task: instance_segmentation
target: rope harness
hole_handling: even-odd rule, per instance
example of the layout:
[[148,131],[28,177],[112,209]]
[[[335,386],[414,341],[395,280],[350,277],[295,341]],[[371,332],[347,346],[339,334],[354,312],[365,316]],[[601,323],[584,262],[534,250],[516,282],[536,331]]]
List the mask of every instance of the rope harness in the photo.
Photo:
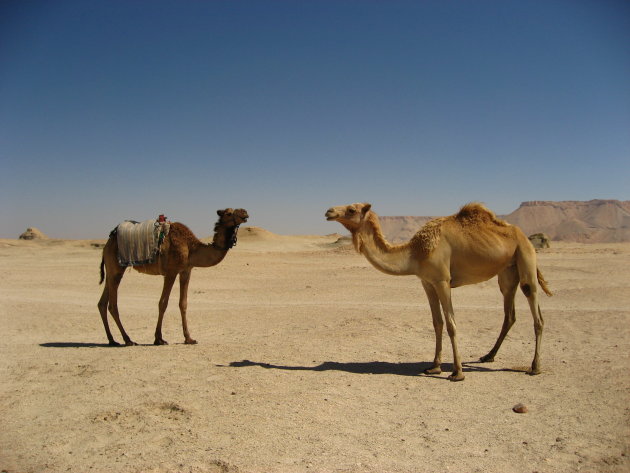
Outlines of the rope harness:
[[222,248],[217,245],[213,242],[212,245],[216,247],[218,249],[224,251],[226,251],[236,246],[237,242],[237,235],[240,225],[237,225],[231,229],[232,234],[227,238],[227,242],[226,247]]
[[236,246],[237,242],[237,235],[240,225],[238,225],[234,227],[233,232],[231,237],[227,248],[230,249],[235,246]]

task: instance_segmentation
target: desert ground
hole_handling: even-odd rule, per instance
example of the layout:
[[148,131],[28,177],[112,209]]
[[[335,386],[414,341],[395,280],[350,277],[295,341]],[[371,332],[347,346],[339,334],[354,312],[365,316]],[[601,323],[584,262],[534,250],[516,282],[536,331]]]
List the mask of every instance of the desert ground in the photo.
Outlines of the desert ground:
[[[555,296],[540,298],[546,323],[542,351],[542,375],[525,375],[534,353],[533,323],[523,294],[517,294],[517,321],[493,364],[477,362],[494,344],[502,323],[502,300],[495,279],[453,291],[465,381],[456,384],[447,380],[452,360],[450,344],[445,336],[445,371],[436,377],[421,374],[433,361],[434,334],[427,300],[417,277],[390,277],[377,271],[349,246],[336,243],[337,236],[279,236],[255,229],[242,229],[239,242],[218,267],[194,269],[189,293],[188,321],[196,345],[184,345],[175,286],[162,330],[169,346],[152,346],[162,279],[128,270],[121,285],[119,302],[123,324],[138,347],[109,347],[96,305],[103,287],[98,285],[101,251],[96,240],[0,240],[0,373],[0,470],[4,472],[160,472],[228,473],[333,472],[630,472],[630,243],[608,244],[553,243],[551,248],[538,252],[539,264]],[[512,411],[519,402],[527,406],[526,414]],[[114,337],[123,341],[113,323]]]

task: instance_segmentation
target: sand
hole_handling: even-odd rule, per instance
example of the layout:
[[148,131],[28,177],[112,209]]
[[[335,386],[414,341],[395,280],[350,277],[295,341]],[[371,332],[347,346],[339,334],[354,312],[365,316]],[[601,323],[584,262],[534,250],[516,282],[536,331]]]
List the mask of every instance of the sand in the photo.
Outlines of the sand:
[[[524,296],[517,295],[517,322],[494,363],[481,364],[476,361],[492,347],[502,324],[502,301],[495,280],[453,291],[466,381],[449,383],[446,371],[438,376],[420,375],[433,358],[434,336],[426,298],[417,278],[384,276],[349,248],[333,244],[339,237],[275,237],[258,230],[243,236],[220,266],[193,271],[189,297],[189,326],[199,345],[184,345],[175,289],[162,332],[171,345],[158,347],[152,345],[162,278],[127,271],[121,286],[120,305],[123,323],[138,347],[108,347],[96,304],[103,287],[98,285],[99,250],[89,241],[34,241],[0,240],[0,371],[0,470],[11,472],[242,472],[621,472],[630,470],[630,244],[557,244],[539,253],[539,264],[556,295],[540,299],[546,322],[542,353],[543,374],[532,377],[524,373],[533,356],[533,326]],[[445,368],[451,369],[452,353],[446,339]],[[524,403],[527,413],[515,413],[512,408]]]

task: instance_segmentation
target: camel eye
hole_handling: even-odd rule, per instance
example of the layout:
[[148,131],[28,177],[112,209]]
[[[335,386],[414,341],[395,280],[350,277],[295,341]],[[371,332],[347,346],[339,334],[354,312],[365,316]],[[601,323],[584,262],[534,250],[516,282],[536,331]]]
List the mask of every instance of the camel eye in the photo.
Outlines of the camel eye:
[[350,208],[348,211],[348,213],[352,214],[356,213],[356,210],[354,208]]

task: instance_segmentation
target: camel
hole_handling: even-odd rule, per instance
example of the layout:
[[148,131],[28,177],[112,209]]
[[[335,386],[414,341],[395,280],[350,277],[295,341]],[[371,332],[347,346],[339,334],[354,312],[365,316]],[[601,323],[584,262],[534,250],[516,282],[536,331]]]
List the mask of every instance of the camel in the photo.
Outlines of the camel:
[[[186,344],[197,344],[196,340],[192,339],[189,332],[186,317],[188,288],[192,269],[196,267],[211,267],[221,262],[225,257],[229,249],[236,245],[236,235],[239,225],[247,221],[249,217],[245,209],[227,209],[217,211],[219,218],[215,226],[213,241],[209,244],[205,244],[198,240],[189,228],[178,222],[170,224],[170,230],[163,242],[159,253],[153,263],[134,266],[135,270],[144,274],[164,276],[163,290],[158,304],[159,312],[154,345],[166,345],[161,329],[164,314],[167,308],[171,290],[178,274],[180,283],[180,292],[179,305],[182,321],[182,326]],[[137,345],[130,338],[124,329],[120,319],[118,307],[118,288],[126,268],[121,266],[118,261],[118,245],[116,236],[110,236],[104,247],[100,269],[101,275],[100,283],[106,282],[98,307],[110,346],[120,346],[114,339],[110,330],[107,317],[108,309],[120,331],[126,346]]]
[[426,374],[436,375],[441,373],[442,348],[442,333],[445,320],[452,346],[454,362],[452,374],[447,378],[453,381],[461,381],[465,379],[458,349],[456,326],[451,298],[451,289],[488,280],[496,275],[504,301],[504,322],[498,338],[493,348],[479,361],[492,362],[502,343],[515,321],[514,297],[519,284],[528,301],[534,322],[535,336],[535,352],[529,375],[540,374],[540,352],[544,322],[538,303],[537,282],[548,296],[552,295],[542,274],[537,266],[535,249],[521,229],[497,218],[495,214],[479,203],[471,203],[463,206],[457,214],[432,220],[420,229],[408,242],[398,245],[391,245],[383,235],[377,214],[372,211],[370,203],[356,203],[348,205],[329,208],[325,215],[328,221],[337,221],[350,231],[356,251],[364,255],[375,268],[389,275],[416,275],[421,281],[428,298],[436,339],[435,355],[432,367],[425,370]]

